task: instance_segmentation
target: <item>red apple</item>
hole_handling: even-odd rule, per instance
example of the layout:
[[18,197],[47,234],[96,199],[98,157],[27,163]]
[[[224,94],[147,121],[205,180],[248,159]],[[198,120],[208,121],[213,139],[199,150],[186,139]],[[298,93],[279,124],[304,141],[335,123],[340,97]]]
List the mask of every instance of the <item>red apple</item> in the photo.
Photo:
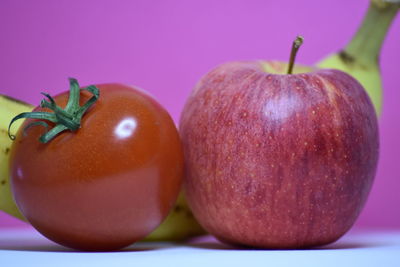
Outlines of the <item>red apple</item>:
[[285,74],[287,63],[255,61],[251,62],[233,62],[220,65],[203,77],[194,89],[183,110],[180,123],[180,130],[183,141],[187,175],[185,185],[188,201],[196,218],[205,229],[223,242],[265,248],[301,248],[327,244],[336,240],[351,228],[365,203],[376,172],[379,146],[377,118],[372,103],[363,88],[354,78],[339,70],[316,69],[294,66],[295,74]]

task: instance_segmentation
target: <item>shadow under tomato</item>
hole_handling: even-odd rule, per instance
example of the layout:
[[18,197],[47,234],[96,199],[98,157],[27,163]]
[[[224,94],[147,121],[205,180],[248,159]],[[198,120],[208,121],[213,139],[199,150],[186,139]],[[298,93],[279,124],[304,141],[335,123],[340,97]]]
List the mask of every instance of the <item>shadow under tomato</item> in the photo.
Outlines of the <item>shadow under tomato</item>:
[[[48,240],[35,240],[27,238],[25,239],[20,238],[16,239],[8,238],[10,239],[0,239],[0,250],[15,251],[24,251],[39,252],[78,253],[99,253],[96,251],[81,251],[62,246],[52,242]],[[120,250],[110,251],[102,251],[102,253],[109,253],[132,252],[138,252],[151,251],[165,248],[169,247],[165,244],[152,243],[144,244],[137,243],[127,247]]]
[[6,240],[2,239],[4,240],[0,240],[0,250],[17,251],[30,251],[51,252],[74,252],[74,250],[55,244],[49,243],[46,244],[42,243],[35,243],[28,239],[28,240],[19,239],[17,240]]

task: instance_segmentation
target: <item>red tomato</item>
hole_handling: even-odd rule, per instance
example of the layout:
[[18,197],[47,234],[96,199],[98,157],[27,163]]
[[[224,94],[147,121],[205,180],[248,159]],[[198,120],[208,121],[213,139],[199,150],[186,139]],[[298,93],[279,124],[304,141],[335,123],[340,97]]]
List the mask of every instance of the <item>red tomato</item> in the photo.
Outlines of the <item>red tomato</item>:
[[[179,191],[183,174],[183,156],[179,136],[174,123],[166,111],[148,95],[136,89],[119,84],[105,84],[96,86],[100,89],[100,97],[82,118],[80,129],[75,132],[64,131],[46,144],[41,143],[37,140],[44,132],[44,127],[30,127],[24,135],[22,129],[33,119],[27,119],[19,130],[11,150],[11,177],[13,193],[18,207],[29,222],[46,237],[62,245],[81,250],[115,250],[131,244],[143,238],[158,226],[166,216],[175,201]],[[65,107],[70,93],[65,92],[53,98],[59,106]],[[81,90],[81,105],[91,97],[90,93]],[[37,111],[44,110],[38,107]]]

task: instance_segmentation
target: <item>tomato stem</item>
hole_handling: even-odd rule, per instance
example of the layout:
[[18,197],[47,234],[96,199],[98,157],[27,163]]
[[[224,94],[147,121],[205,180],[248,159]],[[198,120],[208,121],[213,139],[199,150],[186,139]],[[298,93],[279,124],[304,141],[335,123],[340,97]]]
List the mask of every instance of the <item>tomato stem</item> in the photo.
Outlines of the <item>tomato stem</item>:
[[86,90],[94,95],[82,106],[79,105],[80,95],[80,88],[77,80],[73,78],[69,78],[70,86],[70,93],[67,105],[66,105],[65,109],[60,108],[49,94],[45,93],[41,93],[49,100],[43,99],[41,102],[40,107],[49,109],[53,112],[44,112],[40,111],[26,112],[20,114],[14,117],[11,121],[8,128],[9,139],[14,140],[15,136],[10,134],[11,125],[18,119],[26,118],[37,119],[37,121],[30,122],[24,129],[24,134],[30,127],[37,126],[43,126],[46,128],[50,127],[46,121],[54,123],[56,125],[50,130],[45,132],[39,139],[40,142],[47,143],[60,133],[66,130],[75,131],[79,129],[81,125],[81,119],[88,109],[96,102],[99,97],[99,89],[93,85],[81,89]]

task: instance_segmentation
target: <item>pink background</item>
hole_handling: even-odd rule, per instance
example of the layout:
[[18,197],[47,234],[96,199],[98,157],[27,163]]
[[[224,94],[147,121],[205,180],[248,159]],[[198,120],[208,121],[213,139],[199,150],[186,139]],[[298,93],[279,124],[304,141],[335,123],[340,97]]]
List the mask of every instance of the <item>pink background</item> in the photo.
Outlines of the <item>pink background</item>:
[[[68,89],[67,77],[76,77],[83,86],[93,83],[118,82],[137,85],[152,93],[169,112],[177,122],[185,100],[197,80],[215,65],[231,60],[272,59],[287,60],[291,43],[297,34],[302,34],[306,39],[298,57],[298,63],[312,64],[331,52],[336,51],[347,42],[356,29],[368,5],[368,0],[332,0],[328,1],[314,0],[251,0],[233,1],[199,0],[195,1],[183,0],[135,0],[95,0],[91,1],[53,0],[0,0],[0,92],[38,105],[41,98],[39,92],[46,91],[52,94]],[[400,18],[397,17],[384,44],[381,57],[385,104],[380,122],[381,134],[381,154],[377,177],[367,204],[357,223],[357,227],[373,227],[400,228],[400,163],[399,159],[400,141],[399,107],[400,103],[400,76],[398,72],[400,59]],[[4,214],[0,214],[0,227],[27,225]]]

